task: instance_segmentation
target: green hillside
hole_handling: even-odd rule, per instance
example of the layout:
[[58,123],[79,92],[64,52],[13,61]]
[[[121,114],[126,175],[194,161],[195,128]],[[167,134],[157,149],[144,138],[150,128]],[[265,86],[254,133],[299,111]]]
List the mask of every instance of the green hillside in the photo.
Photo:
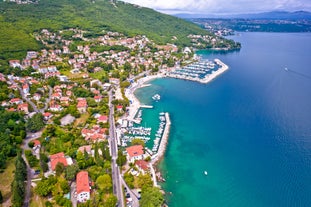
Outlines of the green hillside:
[[[180,46],[190,45],[190,39],[186,38],[190,34],[207,34],[209,33],[194,24],[175,17],[159,13],[151,9],[136,6],[119,1],[114,5],[108,0],[98,0],[94,1],[86,0],[41,0],[37,4],[20,4],[5,2],[0,2],[0,59],[5,59],[23,56],[26,50],[37,50],[41,47],[37,41],[32,37],[32,33],[45,28],[51,31],[69,28],[79,28],[90,31],[94,34],[98,34],[103,30],[117,31],[129,36],[139,34],[143,34],[159,43],[163,43],[172,42]],[[177,37],[173,41],[173,36]]]

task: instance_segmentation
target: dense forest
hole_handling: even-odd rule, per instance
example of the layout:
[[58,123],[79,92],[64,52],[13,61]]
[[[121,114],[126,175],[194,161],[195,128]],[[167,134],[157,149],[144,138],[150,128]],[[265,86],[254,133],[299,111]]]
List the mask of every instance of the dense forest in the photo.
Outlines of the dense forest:
[[26,135],[25,129],[25,125],[23,117],[21,113],[4,111],[3,109],[0,109],[0,150],[1,148],[0,155],[0,170],[4,168],[5,168],[7,159],[10,157],[12,157],[16,156],[18,148],[17,145],[21,144]]
[[90,1],[88,0],[42,0],[35,4],[17,4],[10,2],[0,2],[0,59],[17,58],[24,56],[26,50],[37,50],[44,46],[38,43],[32,35],[35,32],[45,28],[50,31],[54,31],[71,28],[79,28],[89,31],[94,35],[103,35],[102,30],[117,31],[129,36],[140,34],[145,35],[150,38],[159,43],[165,43],[170,42],[181,46],[190,45],[190,39],[186,38],[190,34],[201,34],[205,35],[209,33],[193,23],[171,16],[159,13],[151,9],[141,7],[119,1],[115,3],[105,0]]

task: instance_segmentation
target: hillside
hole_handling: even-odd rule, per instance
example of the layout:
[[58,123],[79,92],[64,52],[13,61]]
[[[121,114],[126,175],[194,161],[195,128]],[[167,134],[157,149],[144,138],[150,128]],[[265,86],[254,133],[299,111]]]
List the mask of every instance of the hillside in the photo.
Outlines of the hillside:
[[[5,59],[23,56],[26,50],[36,50],[42,48],[32,36],[32,32],[39,31],[45,28],[52,31],[69,28],[82,28],[80,29],[91,31],[92,35],[102,33],[103,30],[108,30],[121,32],[129,36],[140,34],[145,35],[150,38],[159,43],[164,43],[171,42],[181,46],[190,45],[190,39],[186,38],[190,34],[210,34],[193,23],[178,18],[160,13],[148,8],[144,8],[122,2],[117,2],[114,4],[107,0],[99,0],[92,2],[88,0],[42,0],[35,4],[19,4],[8,2],[0,2],[0,59]],[[173,36],[177,37],[173,41]]]

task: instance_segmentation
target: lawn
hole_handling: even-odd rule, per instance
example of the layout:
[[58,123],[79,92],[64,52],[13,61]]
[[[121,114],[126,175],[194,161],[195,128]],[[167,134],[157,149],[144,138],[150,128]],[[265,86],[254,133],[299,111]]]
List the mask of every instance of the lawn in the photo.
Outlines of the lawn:
[[33,195],[32,200],[31,198],[30,205],[28,206],[33,207],[45,207],[45,202],[48,200],[37,195]]
[[80,125],[81,123],[81,125],[85,125],[86,122],[89,117],[89,114],[87,113],[83,113],[85,114],[82,114],[80,118],[76,119],[75,124],[74,122],[74,127],[76,127]]
[[1,182],[0,189],[1,190],[3,197],[3,204],[1,205],[0,206],[10,206],[11,204],[11,184],[13,180],[14,176],[15,166],[15,159],[12,159],[8,161],[8,165],[4,172],[2,173],[0,173],[0,184]]

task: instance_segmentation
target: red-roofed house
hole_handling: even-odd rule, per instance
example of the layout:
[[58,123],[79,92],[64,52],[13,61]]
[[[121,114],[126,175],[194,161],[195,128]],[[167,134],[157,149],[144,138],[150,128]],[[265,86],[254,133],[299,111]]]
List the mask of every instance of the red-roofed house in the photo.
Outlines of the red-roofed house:
[[21,65],[19,60],[11,60],[9,61],[10,67],[17,68],[15,67],[19,67],[20,69]]
[[63,108],[59,105],[57,104],[53,104],[52,106],[51,104],[49,109],[54,112],[58,112],[62,111]]
[[119,105],[115,108],[117,108],[117,111],[122,112],[123,110],[123,106],[121,105]]
[[33,148],[34,152],[38,154],[40,153],[41,142],[38,140],[33,140],[34,145]]
[[68,106],[69,104],[70,98],[68,97],[61,97],[60,100],[61,104]]
[[41,146],[41,142],[38,140],[33,140],[34,146],[35,147]]
[[84,100],[79,100],[77,106],[77,110],[81,113],[85,113],[87,109],[88,105],[87,106],[87,102],[84,98]]
[[94,96],[94,99],[96,103],[97,103],[101,102],[102,98],[101,96]]
[[96,133],[92,135],[91,134],[90,138],[93,142],[100,141],[105,139],[105,136],[102,134]]
[[28,114],[29,113],[28,108],[28,104],[26,103],[22,103],[24,104],[19,104],[18,107],[18,111],[22,111],[26,114]]
[[23,88],[23,92],[24,94],[28,94],[30,89],[28,84],[25,84],[21,87]]
[[108,119],[108,116],[104,115],[102,115],[98,117],[97,122],[98,123],[107,123]]
[[10,101],[11,104],[20,104],[24,102],[19,98],[12,98]]
[[127,148],[126,147],[127,155],[127,160],[132,163],[134,163],[136,159],[137,160],[143,160],[144,158],[144,149],[142,145],[133,145],[135,146],[131,146]]
[[85,202],[90,199],[90,189],[88,173],[87,171],[82,171],[78,173],[76,177],[76,183],[77,201],[80,202]]
[[56,93],[52,94],[51,98],[55,100],[58,99],[58,100],[62,97],[61,93]]
[[53,114],[49,112],[47,112],[43,114],[44,120],[46,120],[46,121],[53,117]]
[[63,152],[61,152],[56,154],[50,155],[50,157],[51,167],[52,171],[56,171],[55,170],[57,163],[62,163],[65,165],[63,166],[68,166],[68,164],[65,156]]
[[148,162],[147,162],[144,160],[137,160],[136,159],[135,164],[139,170],[140,171],[144,174],[149,170]]

